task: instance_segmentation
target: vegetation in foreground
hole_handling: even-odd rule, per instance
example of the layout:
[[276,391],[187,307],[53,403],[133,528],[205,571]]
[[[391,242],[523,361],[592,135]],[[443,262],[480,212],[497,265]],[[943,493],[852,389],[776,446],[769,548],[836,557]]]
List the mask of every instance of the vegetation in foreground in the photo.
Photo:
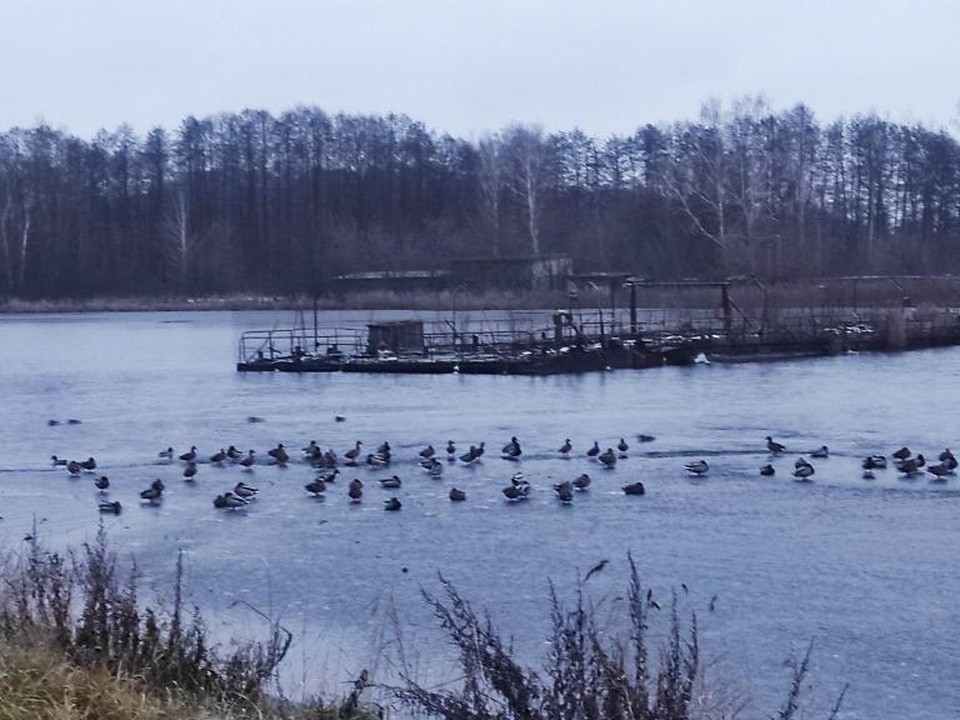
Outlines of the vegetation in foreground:
[[[459,656],[459,682],[438,689],[428,688],[403,672],[403,684],[391,690],[401,704],[430,716],[453,720],[490,720],[495,718],[533,720],[729,720],[742,717],[748,703],[722,686],[708,687],[705,682],[695,614],[691,613],[687,628],[683,630],[675,594],[670,607],[670,626],[666,641],[658,650],[659,662],[651,661],[647,641],[650,608],[660,608],[650,593],[642,588],[634,559],[629,556],[630,578],[626,598],[629,631],[625,640],[609,633],[600,620],[599,609],[587,600],[580,582],[573,608],[564,607],[552,585],[549,600],[552,632],[548,640],[549,654],[539,670],[524,666],[511,644],[503,639],[488,616],[478,612],[442,577],[443,595],[423,594]],[[810,646],[804,657],[793,665],[793,676],[783,706],[772,716],[778,720],[790,720],[800,713],[800,693],[809,670]],[[828,718],[835,720],[847,688],[843,688]]]
[[358,708],[359,682],[353,695],[338,704],[312,703],[292,704],[267,692],[293,637],[275,622],[266,641],[237,642],[228,649],[211,644],[200,611],[186,608],[182,595],[182,567],[179,561],[170,609],[164,611],[146,604],[139,596],[137,568],[122,578],[102,527],[94,543],[67,555],[46,551],[32,538],[24,556],[8,561],[0,591],[0,718],[112,718],[257,718],[278,719],[365,718]]
[[[91,718],[110,720],[169,718],[224,720],[259,717],[268,720],[367,720],[376,714],[360,697],[369,684],[365,670],[348,696],[335,703],[292,703],[267,691],[290,645],[291,633],[274,623],[267,641],[237,643],[227,650],[210,644],[200,612],[188,613],[183,602],[179,561],[171,606],[166,612],[147,605],[138,595],[136,568],[122,578],[102,528],[94,543],[64,555],[46,551],[32,538],[25,555],[7,562],[0,591],[0,719]],[[423,686],[401,665],[400,684],[384,688],[394,698],[396,711],[449,720],[525,719],[530,720],[736,720],[749,704],[722,686],[709,687],[705,681],[695,614],[681,623],[676,595],[671,605],[668,636],[651,662],[647,641],[650,608],[660,608],[641,585],[635,561],[628,556],[631,571],[626,597],[629,630],[624,638],[609,632],[598,610],[585,596],[581,581],[573,608],[566,608],[551,585],[549,603],[552,628],[547,658],[539,670],[524,666],[487,616],[478,612],[442,577],[443,595],[423,594],[459,655],[459,683],[435,688]],[[784,703],[774,717],[780,720],[797,718],[810,655],[793,665],[793,678]],[[828,720],[836,719],[843,697],[842,692]]]

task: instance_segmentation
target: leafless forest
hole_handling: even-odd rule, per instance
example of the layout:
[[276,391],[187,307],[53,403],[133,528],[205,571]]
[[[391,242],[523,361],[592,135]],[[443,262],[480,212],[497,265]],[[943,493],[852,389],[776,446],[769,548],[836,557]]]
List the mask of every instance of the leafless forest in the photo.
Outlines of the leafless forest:
[[316,107],[299,107],[276,117],[260,109],[184,120],[173,133],[157,128],[141,137],[125,126],[86,140],[44,125],[0,133],[0,297],[43,298],[240,291],[315,292],[334,274],[364,270],[445,268],[451,258],[569,253],[578,271],[624,270],[652,278],[713,277],[750,273],[767,279],[866,274],[938,274],[958,271],[960,257],[960,146],[950,134],[864,115],[822,125],[804,105],[773,112],[762,99],[743,99],[726,108],[707,102],[698,120],[640,127],[633,135],[595,138],[576,130],[551,135],[533,126],[514,125],[475,141],[433,132],[406,116],[331,115]]

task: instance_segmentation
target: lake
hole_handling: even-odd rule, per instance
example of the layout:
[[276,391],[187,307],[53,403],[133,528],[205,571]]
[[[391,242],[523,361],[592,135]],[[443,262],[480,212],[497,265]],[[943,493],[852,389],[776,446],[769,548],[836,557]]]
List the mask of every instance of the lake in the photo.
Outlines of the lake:
[[[284,674],[289,691],[337,694],[366,666],[377,680],[393,675],[394,627],[401,627],[408,659],[426,679],[445,673],[448,649],[421,599],[421,588],[436,593],[441,572],[476,606],[487,608],[524,657],[535,663],[546,652],[549,580],[570,600],[578,577],[603,558],[611,562],[584,587],[613,612],[626,588],[628,550],[665,611],[673,589],[684,613],[696,611],[710,677],[754,699],[747,717],[768,717],[782,704],[791,674],[784,661],[815,641],[807,704],[824,716],[845,683],[851,683],[840,718],[960,717],[960,635],[960,479],[931,483],[932,475],[904,478],[891,467],[864,481],[859,462],[868,453],[891,453],[902,445],[933,458],[946,447],[960,448],[960,349],[842,356],[786,363],[696,366],[551,377],[235,373],[237,338],[242,330],[288,326],[289,313],[245,313],[147,313],[0,317],[0,393],[5,411],[0,428],[0,542],[16,553],[35,522],[42,541],[55,548],[75,546],[94,537],[100,518],[91,475],[70,479],[49,457],[96,458],[124,512],[103,518],[113,546],[123,558],[135,557],[149,587],[163,595],[182,549],[189,592],[220,638],[256,633],[265,625],[250,605],[280,620],[298,637]],[[365,453],[388,440],[395,456],[391,469],[345,471],[321,503],[302,490],[314,474],[306,464],[257,465],[252,473],[201,463],[195,484],[181,480],[182,465],[156,457],[168,445],[181,452],[196,444],[203,458],[230,444],[262,454],[279,442],[297,451],[311,440],[342,453],[360,439]],[[450,439],[462,450],[485,440],[488,452],[476,465],[447,464],[440,479],[430,479],[417,465],[417,452],[431,442],[439,451]],[[261,487],[260,498],[239,512],[217,511],[210,501],[241,479]],[[624,438],[630,455],[607,472],[583,454],[595,439],[605,448]],[[794,459],[825,443],[831,450],[808,484],[791,480]],[[354,327],[375,319],[410,317],[412,313],[321,313],[322,326]],[[584,472],[594,480],[568,507],[557,502],[550,485]],[[511,504],[499,492],[519,469],[534,487],[528,502]],[[140,504],[138,492],[160,477],[169,489],[160,505]],[[519,463],[500,459],[498,450],[515,434],[524,449]],[[363,503],[349,504],[345,484],[353,476],[366,482]],[[700,479],[687,476],[684,463],[706,458],[711,470]],[[397,473],[405,484],[396,492],[379,489],[375,479]],[[767,434],[788,446],[785,455],[772,459],[765,449]],[[640,479],[647,495],[626,498],[620,486]],[[395,494],[404,503],[401,512],[384,513],[382,500]],[[469,493],[466,503],[451,503],[446,496],[454,484]],[[575,456],[564,461],[556,450],[569,436]],[[757,469],[771,461],[776,476],[762,478]],[[654,442],[637,443],[640,432],[656,436]],[[73,417],[82,424],[48,426]]]

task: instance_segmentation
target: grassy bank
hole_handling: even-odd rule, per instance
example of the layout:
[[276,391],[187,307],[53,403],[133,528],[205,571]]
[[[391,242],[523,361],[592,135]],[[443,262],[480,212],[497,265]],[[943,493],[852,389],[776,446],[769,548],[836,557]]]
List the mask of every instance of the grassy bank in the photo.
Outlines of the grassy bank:
[[[110,297],[35,299],[7,299],[0,302],[0,314],[172,311],[198,310],[203,311],[280,310],[313,309],[314,297],[305,295],[227,294],[216,296],[178,296]],[[566,306],[569,301],[565,293],[555,292],[517,292],[485,291],[468,293],[443,291],[438,293],[417,292],[401,293],[387,290],[353,293],[346,295],[330,295],[317,298],[317,307],[321,310],[490,310],[535,309]],[[593,302],[592,293],[587,295],[584,308]],[[597,303],[605,304],[605,295],[597,294]]]
[[211,643],[201,612],[184,604],[182,588],[182,567],[178,559],[176,579],[168,595],[155,606],[140,597],[136,567],[122,573],[102,529],[94,543],[64,554],[47,551],[32,538],[25,553],[8,558],[0,577],[0,718],[105,718],[116,720],[139,718],[262,718],[266,720],[294,720],[372,717],[359,709],[359,694],[364,688],[358,684],[353,694],[334,702],[287,703],[275,690],[276,672],[290,645],[292,634],[273,622],[265,640],[237,639],[226,649]]

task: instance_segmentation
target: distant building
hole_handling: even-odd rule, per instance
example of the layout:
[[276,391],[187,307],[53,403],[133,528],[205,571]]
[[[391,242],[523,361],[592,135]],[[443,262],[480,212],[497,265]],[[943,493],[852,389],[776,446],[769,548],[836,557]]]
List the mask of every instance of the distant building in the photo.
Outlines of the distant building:
[[436,292],[448,288],[450,272],[446,270],[409,270],[407,271],[375,271],[346,274],[337,276],[332,279],[331,287],[334,292],[358,292],[381,291],[406,292]]
[[450,278],[453,283],[475,288],[488,288],[538,290],[553,290],[564,289],[566,278],[573,274],[573,261],[569,255],[550,255],[492,258],[470,258],[453,260],[451,264]]

